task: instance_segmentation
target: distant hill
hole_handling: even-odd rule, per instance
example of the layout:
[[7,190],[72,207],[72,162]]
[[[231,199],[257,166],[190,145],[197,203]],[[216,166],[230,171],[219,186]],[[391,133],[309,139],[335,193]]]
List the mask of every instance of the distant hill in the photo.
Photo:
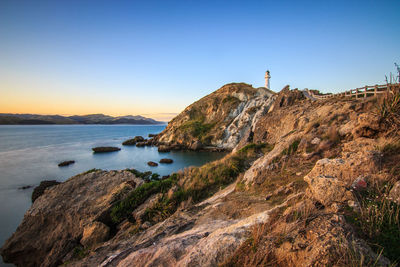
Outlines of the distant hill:
[[12,114],[0,113],[0,125],[29,125],[52,124],[137,124],[135,125],[143,124],[147,125],[160,124],[164,124],[164,122],[157,121],[152,119],[141,116],[134,116],[130,115],[124,116],[114,117],[102,114],[78,115],[71,116],[49,115],[25,114]]

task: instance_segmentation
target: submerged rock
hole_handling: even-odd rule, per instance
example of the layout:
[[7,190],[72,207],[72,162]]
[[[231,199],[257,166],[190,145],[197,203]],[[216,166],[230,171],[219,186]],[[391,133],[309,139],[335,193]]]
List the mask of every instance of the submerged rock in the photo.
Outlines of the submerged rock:
[[74,160],[70,160],[68,161],[64,161],[58,164],[59,168],[60,167],[68,166],[75,163],[75,161]]
[[22,186],[17,189],[21,190],[25,190],[34,187],[31,185],[25,185],[27,186]]
[[112,152],[118,151],[122,150],[118,147],[96,147],[91,149],[94,151],[92,152],[97,153],[101,153]]

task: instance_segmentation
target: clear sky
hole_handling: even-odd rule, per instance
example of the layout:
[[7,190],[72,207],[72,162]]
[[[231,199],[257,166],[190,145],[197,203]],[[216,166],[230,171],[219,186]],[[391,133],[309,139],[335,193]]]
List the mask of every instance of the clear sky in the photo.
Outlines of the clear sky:
[[278,91],[288,83],[291,87],[319,89],[324,92],[336,92],[351,88],[384,83],[385,75],[395,71],[394,62],[400,63],[400,1],[367,1],[221,1],[217,0],[147,1],[29,1],[0,0],[0,113],[79,114],[102,113],[113,115],[140,114],[164,120],[181,111],[188,105],[225,84],[232,82],[246,82],[258,87],[264,85],[264,73],[268,68],[271,72],[271,90]]

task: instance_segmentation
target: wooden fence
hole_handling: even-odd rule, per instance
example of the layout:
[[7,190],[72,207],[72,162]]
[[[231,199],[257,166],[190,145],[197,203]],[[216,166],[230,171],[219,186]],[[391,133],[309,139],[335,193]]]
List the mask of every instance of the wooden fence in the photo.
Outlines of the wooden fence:
[[307,89],[306,90],[310,96],[314,97],[316,99],[325,99],[337,96],[341,97],[360,98],[365,98],[375,96],[389,92],[390,88],[387,84],[383,85],[367,86],[360,88],[352,89],[341,93],[333,94],[327,94],[321,95],[319,94],[315,94],[311,91]]

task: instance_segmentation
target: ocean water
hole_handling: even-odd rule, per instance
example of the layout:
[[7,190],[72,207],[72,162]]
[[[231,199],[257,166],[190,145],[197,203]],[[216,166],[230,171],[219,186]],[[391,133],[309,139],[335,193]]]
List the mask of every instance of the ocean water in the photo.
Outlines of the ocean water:
[[[108,170],[116,170],[128,168],[134,168],[141,171],[152,171],[162,175],[166,175],[189,166],[199,166],[222,157],[223,153],[176,151],[165,153],[159,153],[156,147],[148,147],[122,146],[121,144],[124,140],[140,135],[146,138],[151,133],[160,133],[166,125],[143,126],[131,125],[52,125],[16,126],[0,125],[0,246],[13,233],[21,221],[25,212],[31,205],[31,196],[33,188],[23,190],[18,188],[25,186],[36,186],[43,180],[53,180],[64,181],[70,177],[93,168]],[[98,146],[119,146],[122,151],[100,154],[93,154],[91,148]],[[157,162],[162,158],[170,158],[174,159],[174,164],[161,164],[157,167],[151,167],[147,165],[148,160]],[[58,163],[66,160],[75,160],[75,164],[65,167],[57,167]]]

